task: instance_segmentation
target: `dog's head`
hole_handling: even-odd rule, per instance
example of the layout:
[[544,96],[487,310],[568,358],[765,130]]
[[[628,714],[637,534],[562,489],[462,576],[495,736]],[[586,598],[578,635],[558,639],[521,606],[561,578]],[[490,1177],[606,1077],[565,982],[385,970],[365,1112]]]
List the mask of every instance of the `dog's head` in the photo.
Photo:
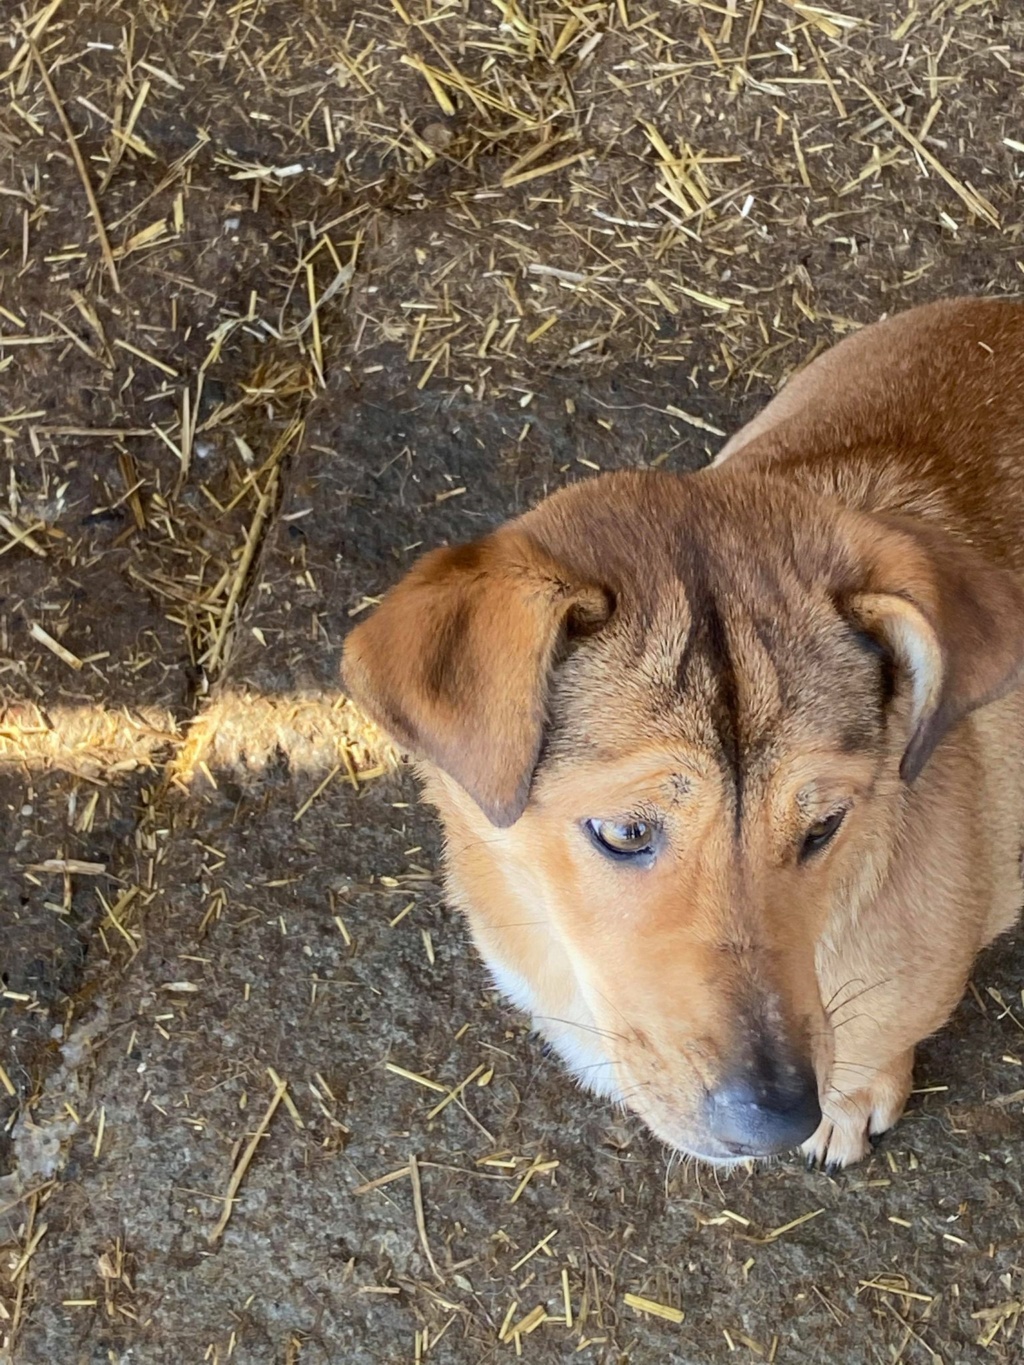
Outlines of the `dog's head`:
[[884,878],[905,793],[958,722],[1016,681],[1024,659],[1024,595],[1017,581],[938,529],[852,512],[776,480],[727,466],[685,478],[624,472],[575,485],[476,544],[428,554],[348,638],[343,671],[352,697],[424,763],[429,793],[446,823],[451,884],[499,981],[537,1020],[585,1081],[628,1102],[665,1141],[700,1156],[725,1159],[780,1151],[807,1138],[820,1120],[819,1093],[831,1067],[831,1031],[814,968],[818,942]]

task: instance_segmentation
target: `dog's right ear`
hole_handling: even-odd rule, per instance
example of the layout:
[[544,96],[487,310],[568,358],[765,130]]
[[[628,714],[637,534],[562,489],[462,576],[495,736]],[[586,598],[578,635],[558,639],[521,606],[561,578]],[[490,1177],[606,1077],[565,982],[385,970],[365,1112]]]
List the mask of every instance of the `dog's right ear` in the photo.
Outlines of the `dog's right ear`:
[[346,639],[342,667],[345,686],[352,698],[402,746],[433,763],[460,784],[496,826],[505,827],[517,821],[526,805],[543,738],[551,672],[566,636],[594,631],[608,619],[614,606],[610,594],[598,585],[580,582],[517,528],[505,528],[484,539],[462,547],[439,549],[425,556]]

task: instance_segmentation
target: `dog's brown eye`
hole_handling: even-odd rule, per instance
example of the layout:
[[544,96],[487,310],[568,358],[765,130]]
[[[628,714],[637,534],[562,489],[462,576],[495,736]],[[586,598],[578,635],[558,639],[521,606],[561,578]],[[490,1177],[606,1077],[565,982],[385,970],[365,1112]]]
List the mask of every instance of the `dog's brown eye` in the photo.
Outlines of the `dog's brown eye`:
[[837,833],[843,822],[847,813],[845,809],[840,809],[814,823],[805,834],[800,855],[802,860],[808,857],[826,846]]
[[628,858],[653,853],[654,826],[645,820],[623,821],[608,821],[592,819],[586,822],[586,828],[593,840],[602,851],[615,857]]

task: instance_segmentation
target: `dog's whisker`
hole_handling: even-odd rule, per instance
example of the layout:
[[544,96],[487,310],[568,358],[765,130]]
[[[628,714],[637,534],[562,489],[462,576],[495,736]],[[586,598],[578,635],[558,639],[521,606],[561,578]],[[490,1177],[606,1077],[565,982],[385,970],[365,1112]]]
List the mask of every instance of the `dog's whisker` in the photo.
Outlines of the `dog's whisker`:
[[619,1106],[624,1108],[629,1099],[642,1091],[650,1088],[650,1082],[644,1081],[636,1084],[618,1095],[617,1100]]
[[681,1173],[687,1156],[675,1148],[669,1149],[666,1167],[664,1186],[666,1199],[670,1198],[670,1187],[672,1176],[674,1166],[678,1166]]
[[599,990],[597,990],[597,994],[601,996],[602,1000],[612,1008],[620,1017],[630,1030],[630,1035],[635,1039],[637,1032],[635,1027],[620,1009]]
[[717,1164],[712,1167],[713,1175],[717,1190],[720,1196],[724,1197],[725,1193],[721,1182],[722,1168]]
[[628,1090],[622,1092],[620,1096],[620,1101],[626,1098],[630,1095],[637,1093],[641,1090],[651,1088],[651,1082],[648,1080],[636,1081]]
[[[842,1118],[849,1114],[861,1115],[861,1108],[852,1095],[833,1086],[830,1094],[821,1106],[823,1114],[832,1122],[838,1126]],[[840,1114],[838,1118],[828,1110],[828,1103],[834,1099],[839,1101]]]
[[537,927],[550,927],[547,920],[542,919],[537,920],[505,921],[493,924],[493,928],[497,930],[502,930],[528,927],[532,928]]
[[543,1015],[535,1015],[534,1020],[542,1022],[553,1023],[594,1034],[601,1037],[627,1044],[631,1040],[625,1036],[603,1028],[553,1016]]
[[458,843],[449,831],[445,836],[443,842],[444,851],[449,851],[456,848],[461,851],[481,846],[499,845],[502,841],[502,835],[498,833],[490,834],[480,833],[464,839]]
[[837,1071],[849,1071],[858,1072],[864,1076],[874,1077],[878,1071],[877,1067],[866,1064],[862,1064],[851,1062],[835,1062],[832,1069],[833,1073]]
[[881,987],[892,983],[893,977],[887,976],[867,985],[833,1008],[826,1007],[825,1012],[827,1017],[832,1019],[836,1010],[845,1008],[868,993]]
[[834,1008],[839,1008],[837,1001],[837,997],[849,987],[858,983],[863,984],[863,978],[851,978],[836,989],[833,993],[828,1002],[823,1005],[823,1011],[827,1017],[830,1017]]
[[667,1159],[664,1180],[664,1193],[666,1200],[669,1198],[672,1170],[676,1153],[670,1149]]

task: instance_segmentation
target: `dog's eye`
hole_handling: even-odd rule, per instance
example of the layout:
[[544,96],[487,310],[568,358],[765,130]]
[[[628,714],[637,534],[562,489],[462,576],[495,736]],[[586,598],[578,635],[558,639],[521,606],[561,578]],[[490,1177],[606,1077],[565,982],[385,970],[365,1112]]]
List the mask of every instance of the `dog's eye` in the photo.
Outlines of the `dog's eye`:
[[612,821],[591,819],[586,822],[586,828],[592,839],[602,851],[615,857],[628,858],[653,852],[655,830],[652,824],[644,820]]
[[833,838],[841,826],[847,813],[845,809],[839,809],[813,824],[806,833],[801,848],[801,859],[805,859],[825,847]]

